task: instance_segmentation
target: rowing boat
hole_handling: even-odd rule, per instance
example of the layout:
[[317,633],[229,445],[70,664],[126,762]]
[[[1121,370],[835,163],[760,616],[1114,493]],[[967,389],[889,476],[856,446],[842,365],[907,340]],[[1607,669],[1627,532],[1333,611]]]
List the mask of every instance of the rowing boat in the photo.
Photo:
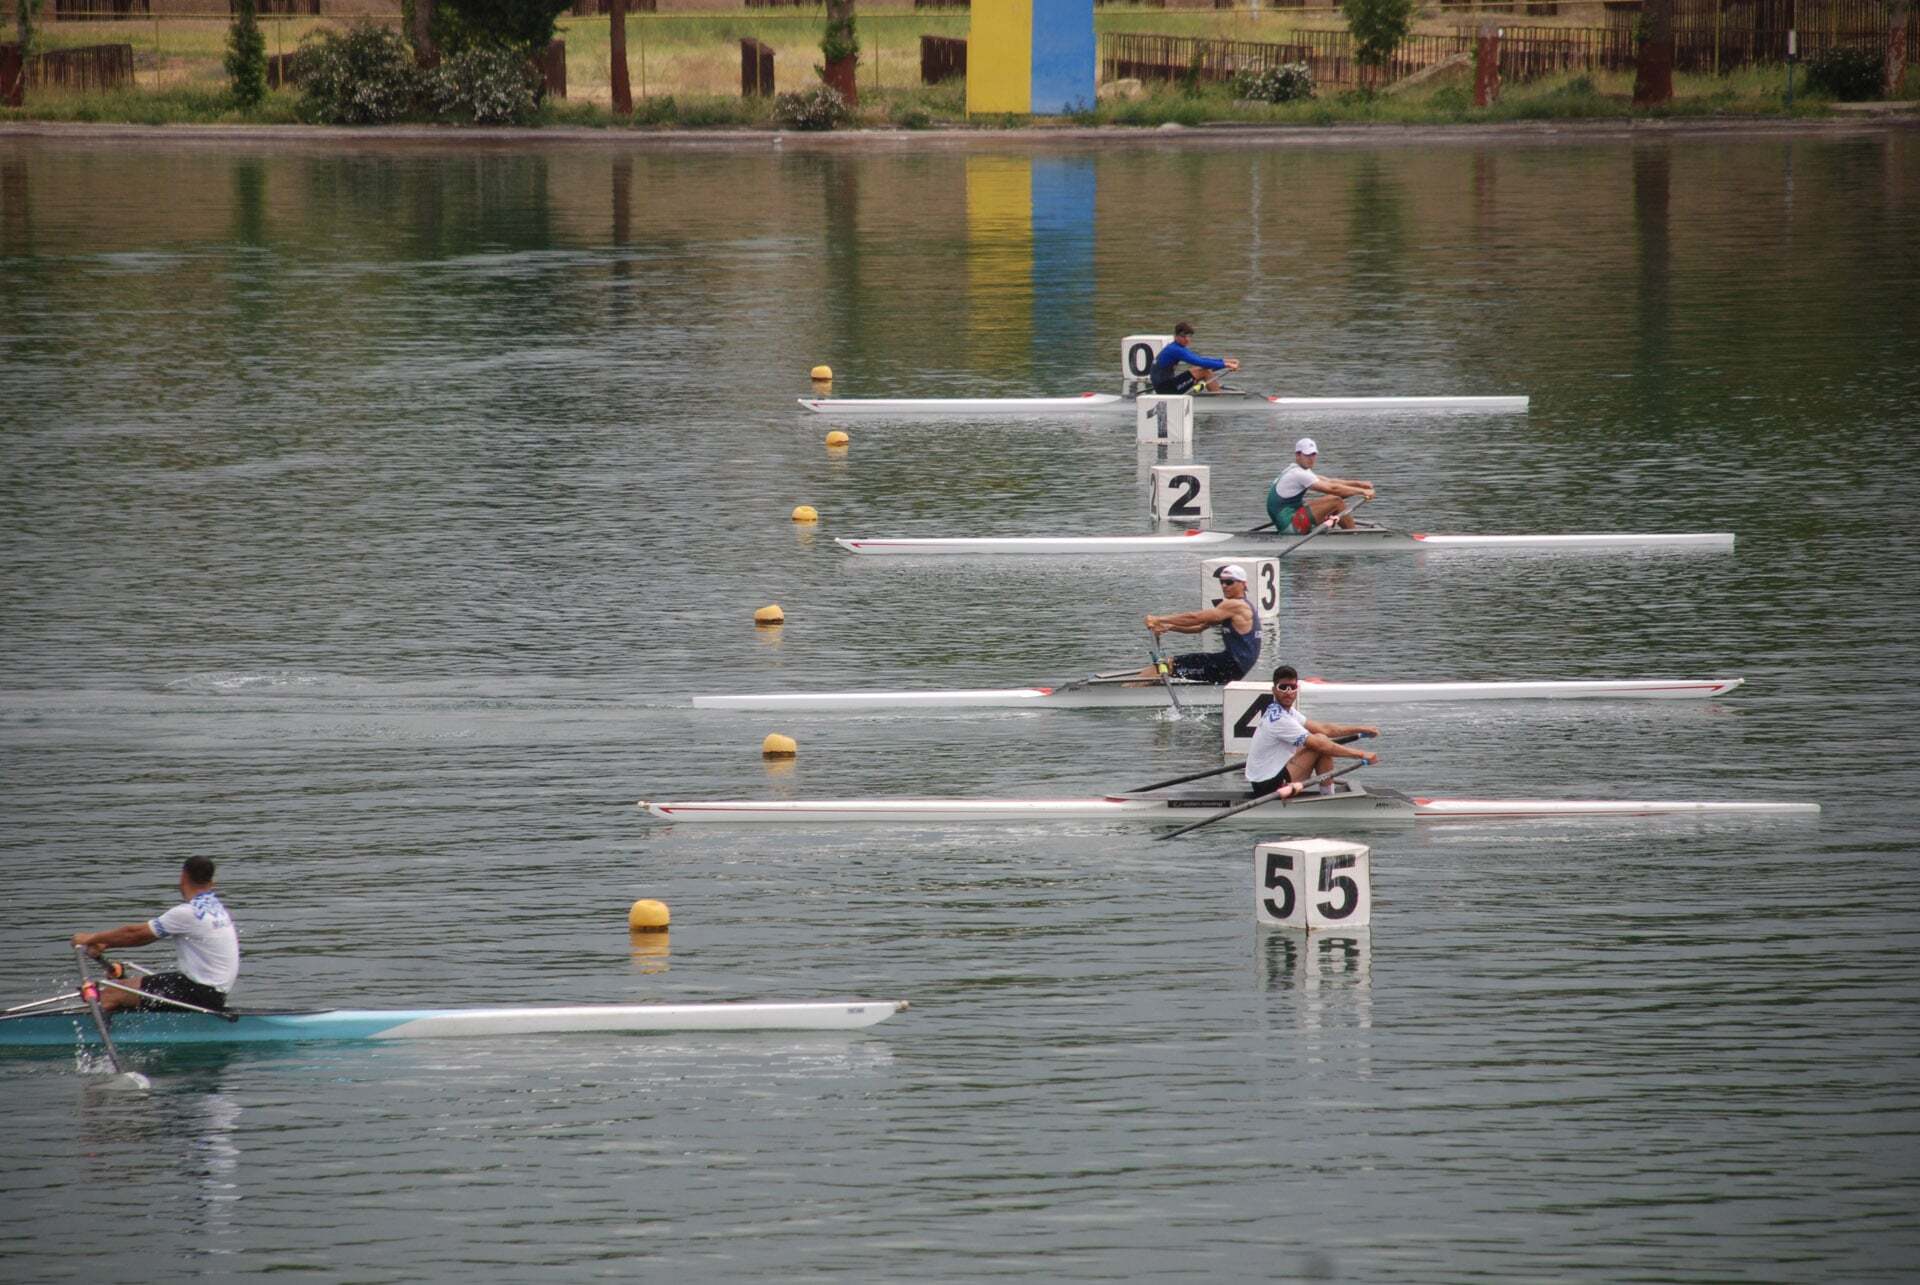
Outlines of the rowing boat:
[[[861,691],[694,696],[692,706],[705,709],[764,712],[857,712],[929,709],[1034,709],[1167,707],[1169,698],[1159,681],[1146,685],[1130,675],[1103,675],[1063,685],[938,691]],[[1339,682],[1310,678],[1302,680],[1302,698],[1326,704],[1378,704],[1509,700],[1620,699],[1700,699],[1723,696],[1743,684],[1742,678],[1692,680],[1658,679],[1564,680],[1545,681]],[[1174,678],[1171,682],[1184,706],[1219,707],[1224,699],[1223,687]],[[1265,692],[1266,684],[1250,684]]]
[[[235,1011],[227,1017],[187,1011],[121,1012],[110,1019],[111,1036],[118,1045],[363,1041],[586,1033],[632,1033],[850,1030],[874,1025],[907,1008],[905,1001],[861,1001],[553,1006],[405,1010]],[[0,1019],[0,1047],[67,1046],[98,1039],[86,1011],[78,1008]]]
[[869,556],[1042,555],[1094,555],[1190,552],[1197,550],[1271,551],[1293,543],[1301,553],[1543,550],[1592,551],[1663,548],[1731,549],[1736,541],[1733,533],[1600,533],[1521,535],[1454,535],[1400,532],[1381,527],[1364,526],[1351,530],[1336,528],[1307,541],[1297,534],[1268,531],[1188,531],[1161,535],[1054,537],[837,538],[835,542],[850,553]]
[[[1034,417],[1132,413],[1135,399],[1116,394],[1087,392],[1075,396],[1000,398],[797,398],[799,404],[807,410],[828,415],[909,418],[953,416],[994,417]],[[1234,411],[1412,413],[1443,412],[1521,413],[1530,409],[1527,396],[1286,397],[1241,392],[1194,395],[1192,399],[1196,414]]]
[[[637,805],[657,818],[677,823],[768,824],[820,823],[917,825],[1008,824],[1063,821],[1153,825],[1189,823],[1250,801],[1246,792],[1213,787],[1118,793],[1102,797],[1057,799],[966,799],[962,798],[795,800],[644,801]],[[1355,788],[1328,794],[1314,794],[1220,818],[1222,823],[1298,829],[1330,825],[1403,825],[1417,821],[1602,817],[1698,816],[1711,814],[1812,815],[1821,811],[1816,803],[1415,798],[1392,790]]]

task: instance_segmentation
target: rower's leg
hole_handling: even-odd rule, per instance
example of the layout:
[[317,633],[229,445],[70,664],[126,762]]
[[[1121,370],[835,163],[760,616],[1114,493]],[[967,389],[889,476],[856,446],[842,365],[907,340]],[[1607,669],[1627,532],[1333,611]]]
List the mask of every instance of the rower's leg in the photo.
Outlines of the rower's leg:
[[1324,762],[1330,763],[1331,757],[1309,748],[1301,748],[1288,762],[1286,771],[1289,780],[1296,783],[1304,781],[1327,770],[1320,765]]
[[[1336,496],[1324,496],[1309,501],[1306,507],[1312,512],[1314,525],[1325,522],[1329,516],[1341,510],[1344,505],[1344,499]],[[1350,513],[1340,519],[1338,525],[1345,529],[1353,529],[1354,520]]]

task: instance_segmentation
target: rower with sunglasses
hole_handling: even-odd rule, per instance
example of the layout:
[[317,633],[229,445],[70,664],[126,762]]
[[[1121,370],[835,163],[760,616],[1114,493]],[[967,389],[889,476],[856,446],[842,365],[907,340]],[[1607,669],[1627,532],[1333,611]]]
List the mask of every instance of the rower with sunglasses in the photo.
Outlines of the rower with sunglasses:
[[1333,738],[1352,736],[1378,736],[1378,729],[1370,726],[1333,724],[1305,718],[1295,708],[1299,685],[1297,671],[1290,665],[1276,667],[1272,680],[1272,701],[1262,713],[1252,737],[1244,771],[1254,797],[1279,790],[1283,799],[1299,792],[1305,780],[1332,770],[1335,758],[1357,759],[1372,765],[1379,755],[1340,744]]

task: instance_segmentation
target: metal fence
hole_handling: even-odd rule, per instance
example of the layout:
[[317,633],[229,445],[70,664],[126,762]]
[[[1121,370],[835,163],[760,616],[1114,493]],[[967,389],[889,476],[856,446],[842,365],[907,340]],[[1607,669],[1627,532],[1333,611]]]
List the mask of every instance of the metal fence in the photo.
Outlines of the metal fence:
[[133,53],[131,45],[122,43],[49,50],[26,59],[25,80],[28,86],[37,88],[58,87],[67,89],[103,91],[131,86],[133,82]]
[[1297,40],[1287,43],[1254,42],[1136,33],[1109,33],[1101,39],[1102,79],[1169,80],[1187,78],[1213,83],[1230,82],[1237,74],[1309,60],[1309,47]]
[[[1677,0],[1674,70],[1714,75],[1752,64],[1785,60],[1788,27],[1775,22],[1798,22],[1798,51],[1803,58],[1834,46],[1885,47],[1890,7],[1882,0],[1796,0],[1766,0]],[[1266,43],[1135,33],[1109,33],[1101,38],[1102,77],[1168,81],[1190,78],[1211,83],[1229,82],[1236,73],[1289,62],[1307,62],[1318,85],[1349,86],[1358,83],[1352,36],[1344,30],[1279,32],[1280,42]],[[1625,71],[1635,68],[1638,50],[1634,28],[1618,24],[1605,27],[1506,26],[1501,29],[1500,74],[1510,84],[1568,72]],[[1474,52],[1477,32],[1464,28],[1451,34],[1414,34],[1396,48],[1385,69],[1385,82],[1401,79],[1456,54]],[[1907,61],[1920,65],[1920,5],[1912,7],[1906,31]]]

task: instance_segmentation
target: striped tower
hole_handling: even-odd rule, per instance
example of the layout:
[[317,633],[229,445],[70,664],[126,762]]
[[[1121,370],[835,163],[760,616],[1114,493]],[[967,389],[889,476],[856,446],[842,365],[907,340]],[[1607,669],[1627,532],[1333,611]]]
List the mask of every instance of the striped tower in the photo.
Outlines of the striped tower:
[[1094,106],[1096,92],[1096,55],[1092,0],[972,0],[967,73],[967,110],[969,115],[995,113],[1057,115]]

